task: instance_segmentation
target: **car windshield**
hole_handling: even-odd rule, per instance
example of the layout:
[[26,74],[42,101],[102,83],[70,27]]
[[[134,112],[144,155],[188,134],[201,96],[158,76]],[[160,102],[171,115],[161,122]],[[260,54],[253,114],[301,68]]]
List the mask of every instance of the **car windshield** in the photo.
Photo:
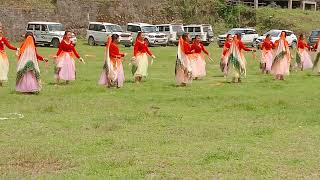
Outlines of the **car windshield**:
[[212,29],[208,26],[204,26],[203,29],[204,32],[212,32]]
[[122,28],[120,27],[122,26],[116,25],[111,25],[110,28],[111,31],[114,32],[123,32]]
[[61,24],[49,24],[48,27],[50,31],[64,31],[64,26]]
[[173,31],[176,32],[183,32],[184,31],[183,26],[179,25],[173,25],[172,28]]
[[242,33],[240,30],[232,29],[226,34],[229,34],[234,35],[238,33]]
[[279,31],[269,31],[263,35],[265,36],[269,34],[270,34],[271,37],[279,37],[279,36],[281,32]]
[[142,28],[142,32],[149,33],[153,32],[157,32],[157,30],[156,26],[143,26]]

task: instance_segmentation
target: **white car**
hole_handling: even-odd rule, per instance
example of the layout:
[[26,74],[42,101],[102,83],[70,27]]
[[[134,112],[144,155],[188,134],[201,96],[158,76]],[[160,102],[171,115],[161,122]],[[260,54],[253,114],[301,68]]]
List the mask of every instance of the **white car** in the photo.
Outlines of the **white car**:
[[282,31],[285,31],[287,35],[286,39],[288,42],[290,47],[291,47],[295,48],[297,45],[297,38],[295,34],[291,31],[287,30],[275,30],[275,29],[267,32],[262,36],[258,37],[255,42],[255,46],[258,48],[260,48],[260,46],[263,41],[266,37],[267,34],[270,34],[271,38],[271,40],[273,43],[278,40],[280,39],[280,35]]
[[156,25],[158,29],[158,32],[165,33],[167,35],[168,39],[168,44],[176,44],[177,46],[180,36],[182,36],[184,32],[183,25],[184,24],[158,24],[160,25]]
[[143,32],[145,36],[145,40],[150,46],[159,45],[166,46],[168,42],[167,34],[158,32],[157,27],[154,25],[143,23],[128,23],[127,26],[127,31],[132,33],[133,38],[136,38],[138,32]]
[[248,45],[253,46],[256,40],[259,36],[256,31],[255,29],[251,28],[234,28],[232,29],[226,33],[218,36],[218,40],[217,42],[219,46],[219,47],[223,47],[226,39],[226,37],[229,33],[230,34],[233,36],[236,34],[240,34],[241,36],[241,40],[242,40],[244,44]]
[[105,45],[108,36],[114,34],[120,35],[119,36],[119,38],[120,44],[126,45],[124,46],[129,47],[132,45],[133,40],[131,34],[131,33],[124,32],[120,25],[110,23],[98,22],[90,22],[88,27],[87,32],[86,39],[88,40],[88,44],[92,46],[95,45]]
[[188,25],[184,26],[184,31],[189,34],[192,39],[195,38],[196,35],[199,35],[204,45],[209,45],[212,41],[213,43],[213,30],[211,25],[207,24],[203,24],[199,25]]
[[[61,23],[53,22],[29,22],[26,28],[26,32],[32,32],[34,36],[37,45],[38,44],[51,45],[56,48],[58,47],[65,33],[64,27]],[[74,33],[72,33],[72,38],[71,40],[73,44],[76,44],[77,40],[77,39]]]

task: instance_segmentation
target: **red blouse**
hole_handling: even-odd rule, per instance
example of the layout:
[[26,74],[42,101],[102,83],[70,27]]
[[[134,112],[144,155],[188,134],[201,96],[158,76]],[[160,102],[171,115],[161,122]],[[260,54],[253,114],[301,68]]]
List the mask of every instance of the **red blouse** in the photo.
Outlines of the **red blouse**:
[[250,51],[252,51],[252,49],[246,47],[242,41],[239,41],[239,45],[238,43],[239,50]]
[[297,46],[298,46],[299,49],[303,49],[308,48],[309,50],[310,46],[303,40],[299,39],[298,42]]
[[63,52],[73,52],[76,57],[79,58],[80,58],[80,56],[76,50],[75,49],[74,45],[70,42],[69,44],[64,41],[66,40],[62,40],[62,41],[59,46],[59,48],[56,54],[58,56]]
[[12,50],[17,50],[17,48],[11,45],[8,40],[4,37],[0,37],[0,51],[3,51],[5,47],[5,46]]
[[231,47],[231,42],[229,41],[225,41],[223,51],[223,56],[225,56]]
[[192,54],[193,52],[192,53],[191,44],[190,46],[189,42],[185,41],[183,43],[183,49],[185,54]]
[[269,51],[269,50],[273,49],[274,45],[275,44],[271,41],[264,40],[261,46],[261,49],[264,49]]
[[146,53],[150,56],[152,56],[153,55],[149,48],[148,49],[148,44],[146,42],[137,40],[134,45],[134,56],[136,56],[140,53]]
[[194,51],[196,53],[201,53],[202,51],[206,54],[208,55],[209,54],[207,50],[205,48],[202,43],[198,43],[194,42],[191,46],[191,51]]
[[109,49],[109,56],[115,58],[117,58],[124,57],[124,53],[120,53],[119,49],[117,44],[113,43],[111,43]]

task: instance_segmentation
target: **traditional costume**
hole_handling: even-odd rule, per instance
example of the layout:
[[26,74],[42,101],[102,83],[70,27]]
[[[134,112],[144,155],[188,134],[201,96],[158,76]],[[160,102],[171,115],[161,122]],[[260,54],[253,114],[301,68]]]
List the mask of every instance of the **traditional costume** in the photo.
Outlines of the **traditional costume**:
[[191,47],[188,41],[183,40],[182,36],[179,41],[178,48],[176,63],[175,72],[176,77],[176,81],[178,85],[186,85],[191,83],[192,81],[192,68],[191,63],[190,61],[194,59],[193,54],[191,50]]
[[261,47],[262,51],[261,62],[260,67],[262,71],[267,73],[271,71],[271,68],[273,60],[273,51],[274,43],[269,39],[265,39],[262,44]]
[[225,41],[221,57],[220,68],[222,72],[223,72],[225,77],[227,76],[228,72],[228,61],[230,53],[231,43],[232,42],[228,40],[226,41]]
[[280,76],[289,75],[289,71],[290,67],[291,58],[289,46],[285,36],[282,36],[279,40],[275,42],[275,49],[276,49],[273,62],[271,69],[272,74],[273,74],[276,76]]
[[41,88],[40,71],[38,63],[38,61],[42,61],[45,59],[39,55],[38,54],[36,49],[34,40],[32,36],[28,36],[23,44],[21,45],[19,57],[17,65],[17,70],[16,87],[16,91],[26,93],[31,92],[29,93],[38,92],[42,89]]
[[124,53],[120,53],[119,49],[117,44],[112,42],[112,38],[110,36],[106,45],[105,54],[105,59],[103,69],[103,71],[100,77],[99,84],[102,85],[107,85],[108,87],[115,86],[119,88],[122,87],[125,79],[124,74],[122,62],[123,60],[122,58],[125,56]]
[[7,81],[8,79],[9,63],[8,58],[5,52],[5,46],[12,50],[17,50],[17,48],[11,45],[5,37],[1,37],[0,35],[0,83]]
[[206,75],[206,65],[205,58],[202,53],[203,52],[208,55],[209,55],[209,53],[205,48],[202,43],[198,42],[194,42],[191,46],[191,51],[195,52],[194,53],[194,58],[191,62],[192,70],[192,74],[193,78],[198,78],[205,77]]
[[313,63],[312,62],[311,57],[308,52],[308,49],[310,49],[310,47],[303,39],[299,39],[298,41],[297,48],[296,61],[299,66],[301,69],[302,70],[309,69],[313,67]]
[[136,39],[134,46],[134,60],[132,64],[132,73],[135,78],[138,77],[147,77],[148,73],[148,55],[151,56],[153,55],[148,46],[147,42]]

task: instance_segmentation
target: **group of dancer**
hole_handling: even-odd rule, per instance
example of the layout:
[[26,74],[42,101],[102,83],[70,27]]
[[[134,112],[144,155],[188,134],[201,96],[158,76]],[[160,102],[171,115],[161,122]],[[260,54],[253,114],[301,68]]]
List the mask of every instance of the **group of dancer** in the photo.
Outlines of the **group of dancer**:
[[[34,38],[32,33],[27,33],[25,39],[19,49],[10,44],[3,34],[2,26],[0,23],[0,86],[8,80],[9,63],[8,58],[4,50],[5,46],[12,50],[15,50],[18,58],[17,66],[16,87],[16,92],[27,93],[35,93],[40,92],[41,88],[39,61],[44,61],[47,66],[48,59],[44,58],[38,54],[36,47]],[[206,58],[203,54],[207,55],[209,60],[212,60],[209,53],[201,42],[201,38],[198,36],[191,40],[188,33],[184,33],[179,39],[175,69],[176,81],[179,86],[186,86],[193,81],[206,76]],[[283,80],[285,75],[289,75],[290,70],[294,66],[291,60],[292,56],[290,52],[289,45],[286,39],[286,32],[281,32],[280,39],[273,43],[269,34],[261,45],[262,54],[260,67],[263,73],[270,73],[274,74],[276,79]],[[251,51],[255,57],[256,50],[246,47],[241,40],[241,35],[237,34],[233,36],[228,34],[222,52],[220,66],[221,70],[226,78],[231,78],[234,83],[240,83],[242,78],[246,76],[246,60],[243,51]],[[119,35],[114,34],[108,38],[105,49],[104,61],[101,75],[98,83],[107,87],[114,87],[119,88],[123,87],[125,77],[123,67],[123,59],[127,53],[121,53],[118,46],[119,39]],[[71,41],[71,31],[66,31],[55,56],[53,56],[55,66],[54,75],[56,85],[59,85],[60,81],[64,80],[66,84],[76,79],[76,75],[75,58],[79,59],[81,63],[85,63],[83,59],[76,50],[74,45]],[[136,83],[140,83],[144,77],[147,77],[149,63],[148,56],[152,58],[151,62],[156,58],[149,48],[144,36],[144,32],[139,32],[135,41],[133,55],[131,63],[133,76]],[[315,61],[313,63],[308,51],[313,47],[308,46],[303,35],[301,35],[298,42],[296,60],[296,66],[303,70],[315,67],[320,75],[320,67],[318,64],[320,57],[320,39],[313,48],[317,53]]]

